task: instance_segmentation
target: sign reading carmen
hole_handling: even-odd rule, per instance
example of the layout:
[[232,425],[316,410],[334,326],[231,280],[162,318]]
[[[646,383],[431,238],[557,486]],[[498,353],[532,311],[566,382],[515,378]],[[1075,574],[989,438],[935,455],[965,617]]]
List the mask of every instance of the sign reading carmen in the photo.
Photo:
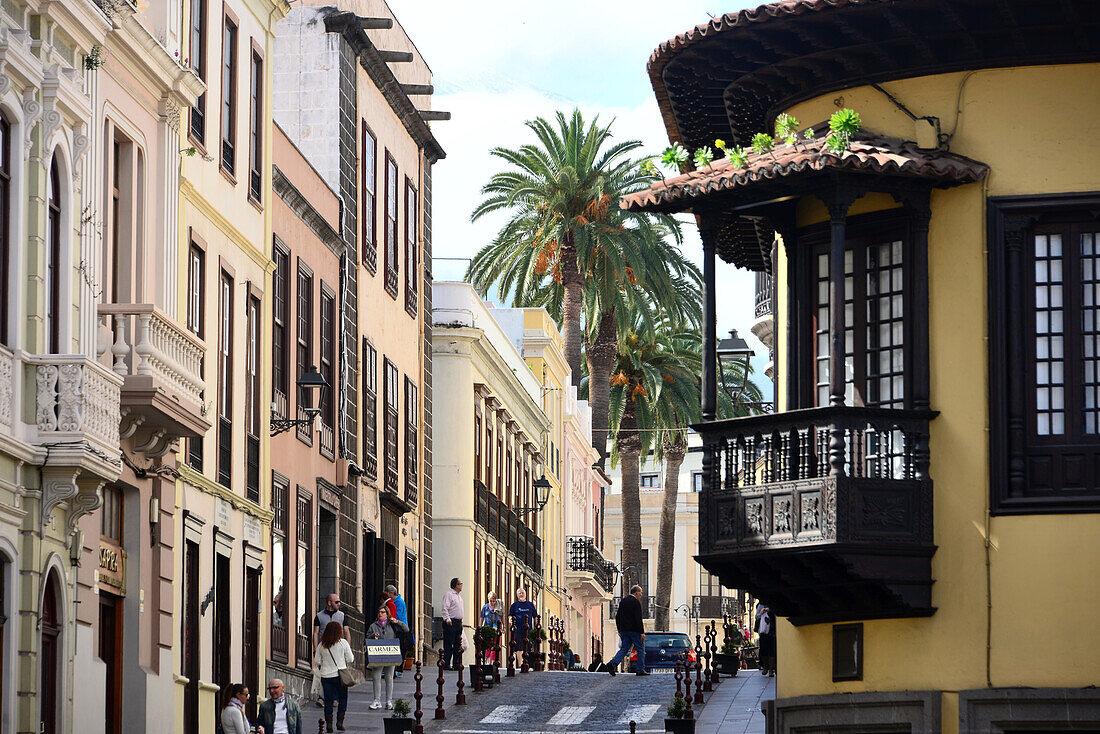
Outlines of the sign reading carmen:
[[367,666],[371,668],[402,664],[401,646],[398,640],[387,639],[383,640],[365,639],[364,644]]

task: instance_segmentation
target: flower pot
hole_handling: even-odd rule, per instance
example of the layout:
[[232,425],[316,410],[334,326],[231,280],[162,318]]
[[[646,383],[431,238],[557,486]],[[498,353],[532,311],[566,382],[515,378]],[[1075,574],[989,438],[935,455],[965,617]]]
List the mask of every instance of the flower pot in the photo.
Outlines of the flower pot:
[[730,655],[719,653],[714,653],[714,660],[715,668],[719,674],[725,674],[734,677],[740,668],[741,662],[741,658],[739,654]]
[[406,671],[411,670],[414,666],[414,658],[404,658],[402,669]]
[[696,721],[695,719],[672,718],[665,718],[665,732],[671,734],[694,734]]
[[388,717],[383,719],[384,725],[384,730],[385,734],[411,734],[415,726],[415,720],[410,717],[399,718],[395,717]]

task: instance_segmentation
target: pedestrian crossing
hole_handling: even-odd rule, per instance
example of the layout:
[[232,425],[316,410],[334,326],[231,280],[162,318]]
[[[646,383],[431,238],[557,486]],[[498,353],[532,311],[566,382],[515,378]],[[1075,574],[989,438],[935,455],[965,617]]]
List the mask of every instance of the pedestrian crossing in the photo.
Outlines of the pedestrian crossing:
[[[531,717],[527,715],[532,706],[501,705],[494,708],[490,713],[480,720],[480,724],[515,724],[521,722],[530,725],[536,725],[536,719],[543,718],[533,713]],[[584,723],[597,708],[596,706],[563,706],[544,722],[544,726],[577,726]],[[660,710],[660,705],[654,704],[627,706],[614,721],[619,724],[626,724],[634,720],[639,726],[649,723]]]

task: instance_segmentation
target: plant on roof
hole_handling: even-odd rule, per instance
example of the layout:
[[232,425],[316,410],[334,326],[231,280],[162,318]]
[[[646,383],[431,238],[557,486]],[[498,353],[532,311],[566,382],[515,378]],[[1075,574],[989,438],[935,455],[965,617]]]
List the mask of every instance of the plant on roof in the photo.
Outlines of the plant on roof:
[[665,179],[663,172],[651,157],[642,161],[639,168],[641,175],[648,176],[659,177],[663,182]]
[[756,153],[761,155],[767,153],[771,153],[775,144],[775,139],[770,135],[766,133],[758,133],[753,136],[751,143],[752,150]]
[[829,122],[829,133],[825,140],[825,147],[830,151],[837,154],[843,153],[849,148],[852,135],[860,129],[862,124],[859,114],[853,110],[845,108],[833,113]]
[[687,150],[679,143],[673,143],[662,152],[661,157],[661,162],[665,165],[672,168],[678,169],[688,161],[689,155]]
[[696,168],[701,168],[710,165],[714,158],[714,152],[708,145],[695,150],[693,158]]
[[719,150],[724,151],[726,150],[727,146],[726,142],[722,139],[719,138],[714,141],[714,147]]
[[84,58],[83,63],[85,69],[90,70],[97,70],[103,65],[104,59],[103,46],[96,44],[91,47],[88,53]]
[[788,145],[794,145],[798,139],[798,129],[800,125],[799,121],[791,115],[786,113],[782,113],[776,118],[775,125],[775,137],[782,140]]
[[727,156],[731,164],[737,168],[743,168],[747,166],[747,161],[748,149],[738,146],[727,151]]

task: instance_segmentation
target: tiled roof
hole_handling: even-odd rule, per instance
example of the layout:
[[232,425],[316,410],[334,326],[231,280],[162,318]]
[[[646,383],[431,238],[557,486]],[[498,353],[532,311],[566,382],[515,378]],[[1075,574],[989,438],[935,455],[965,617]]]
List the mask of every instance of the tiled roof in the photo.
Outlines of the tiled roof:
[[633,210],[679,211],[691,208],[696,201],[719,192],[745,192],[747,199],[754,198],[755,190],[769,183],[800,179],[827,171],[844,171],[904,178],[921,178],[940,188],[980,181],[989,172],[986,165],[964,157],[936,150],[919,150],[915,143],[862,131],[853,137],[849,150],[839,154],[826,150],[823,130],[814,139],[776,147],[772,153],[749,154],[746,167],[734,167],[726,158],[710,166],[655,183],[649,188],[624,197],[620,203],[623,208]]

